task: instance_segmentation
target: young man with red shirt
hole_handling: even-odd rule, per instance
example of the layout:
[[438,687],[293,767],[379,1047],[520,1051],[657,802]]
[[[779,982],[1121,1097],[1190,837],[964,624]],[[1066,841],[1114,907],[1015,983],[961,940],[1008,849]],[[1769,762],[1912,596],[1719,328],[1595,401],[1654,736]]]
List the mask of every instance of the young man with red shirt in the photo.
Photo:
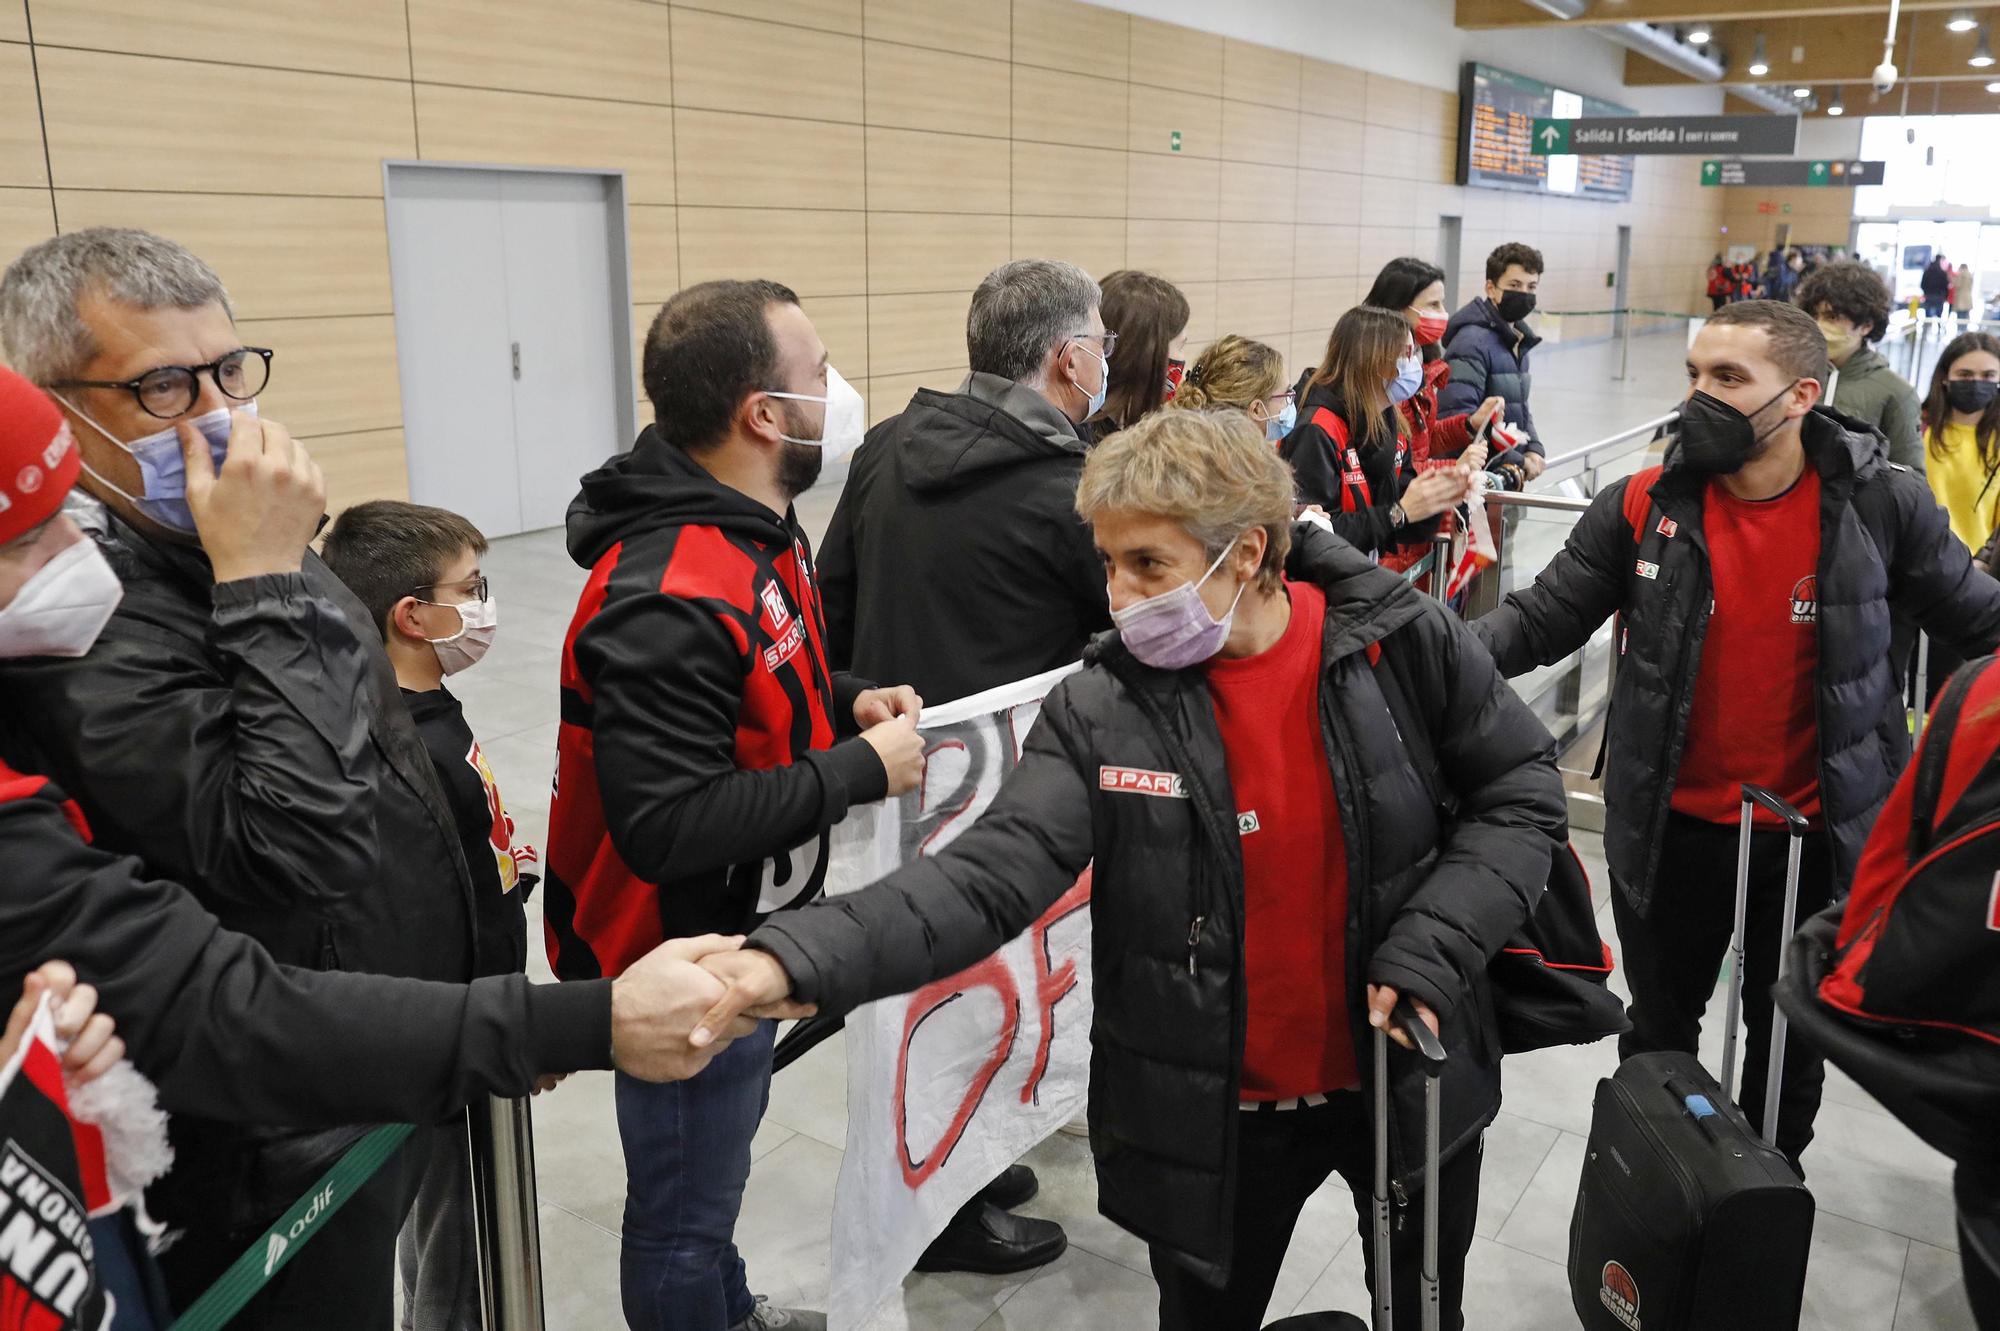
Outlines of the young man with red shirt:
[[[1732,928],[1741,783],[1758,783],[1782,794],[1815,821],[1803,858],[1799,919],[1843,894],[1871,824],[1909,753],[1903,700],[1890,646],[1891,611],[1900,612],[1969,657],[2000,642],[2000,584],[1974,569],[1920,477],[1888,461],[1884,438],[1871,427],[1818,405],[1828,364],[1825,339],[1811,317],[1784,302],[1744,301],[1715,312],[1687,356],[1691,391],[1665,463],[1603,490],[1535,584],[1473,625],[1508,676],[1560,659],[1580,647],[1615,613],[1621,622],[1605,772],[1606,846],[1634,1025],[1620,1053],[1694,1049]],[[1751,1034],[1740,1099],[1754,1122],[1761,1117],[1787,847],[1785,834],[1763,815],[1752,845],[1745,1012]],[[1810,1141],[1824,1078],[1819,1058],[1797,1040],[1788,1048],[1776,1143],[1795,1163]]]

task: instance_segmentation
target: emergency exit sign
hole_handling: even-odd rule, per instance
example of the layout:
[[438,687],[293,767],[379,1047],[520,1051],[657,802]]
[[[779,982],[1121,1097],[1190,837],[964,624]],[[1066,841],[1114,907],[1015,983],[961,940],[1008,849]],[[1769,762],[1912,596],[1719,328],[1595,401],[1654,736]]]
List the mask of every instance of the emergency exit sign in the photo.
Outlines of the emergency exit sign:
[[1603,154],[1700,155],[1717,152],[1788,154],[1795,151],[1799,117],[1786,115],[1743,115],[1735,116],[1669,116],[1661,117],[1533,118],[1530,135],[1531,151],[1538,155]]
[[1766,186],[1849,187],[1884,184],[1886,164],[1882,161],[1820,160],[1770,160],[1750,161],[1708,160],[1703,163],[1701,181],[1704,186]]

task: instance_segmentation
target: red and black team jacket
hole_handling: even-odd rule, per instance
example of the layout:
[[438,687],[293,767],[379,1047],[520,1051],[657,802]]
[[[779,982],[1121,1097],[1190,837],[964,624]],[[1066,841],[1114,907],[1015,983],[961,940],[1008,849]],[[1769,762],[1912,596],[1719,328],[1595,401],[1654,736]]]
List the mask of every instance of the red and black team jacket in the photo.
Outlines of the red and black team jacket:
[[869,684],[828,670],[823,613],[807,542],[795,521],[722,484],[648,426],[632,449],[587,476],[567,516],[568,551],[590,574],[565,639],[557,770],[548,837],[545,911],[551,966],[562,980],[616,975],[665,938],[745,931],[772,912],[814,899],[822,889],[829,830],[853,805],[883,798],[887,774],[872,748],[854,734],[853,700]]
[[1299,500],[1325,508],[1335,533],[1366,553],[1382,555],[1400,545],[1414,546],[1420,554],[1435,532],[1441,516],[1397,528],[1389,514],[1413,472],[1406,472],[1410,438],[1395,428],[1396,407],[1388,407],[1383,417],[1394,444],[1370,445],[1355,438],[1349,411],[1337,389],[1331,384],[1312,385],[1298,406],[1298,422],[1279,446],[1280,454],[1293,468]]

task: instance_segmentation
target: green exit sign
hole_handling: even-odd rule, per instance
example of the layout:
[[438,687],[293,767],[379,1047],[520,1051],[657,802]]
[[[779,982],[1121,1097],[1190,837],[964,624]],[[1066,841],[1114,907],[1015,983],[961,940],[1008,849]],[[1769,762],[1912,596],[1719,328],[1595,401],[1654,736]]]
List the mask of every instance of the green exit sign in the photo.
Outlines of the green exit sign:
[[1567,121],[1536,118],[1531,125],[1532,152],[1543,155],[1566,155],[1569,151],[1570,125]]
[[1177,153],[1182,151],[1182,133],[1178,129],[1170,132],[1170,151]]

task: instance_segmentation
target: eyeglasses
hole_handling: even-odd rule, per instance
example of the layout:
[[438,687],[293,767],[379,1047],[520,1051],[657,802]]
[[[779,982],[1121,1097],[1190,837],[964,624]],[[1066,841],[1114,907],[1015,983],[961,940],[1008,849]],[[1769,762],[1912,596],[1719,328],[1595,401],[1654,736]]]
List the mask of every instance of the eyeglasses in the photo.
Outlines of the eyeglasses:
[[162,366],[128,381],[70,380],[49,385],[55,388],[88,388],[122,389],[130,392],[143,412],[160,419],[174,419],[191,410],[201,395],[200,376],[206,373],[223,395],[237,402],[252,400],[268,384],[272,349],[244,347],[201,366]]
[[1287,389],[1280,392],[1268,395],[1265,400],[1282,406],[1294,402],[1296,398],[1296,390]]
[[1100,340],[1104,356],[1108,361],[1113,355],[1120,335],[1116,332],[1107,330],[1103,332],[1080,331],[1069,335],[1073,339],[1095,338]]
[[422,594],[426,592],[433,592],[441,587],[467,589],[473,601],[483,601],[487,599],[490,590],[488,577],[481,576],[454,582],[444,582],[420,586],[412,589],[407,593],[428,604],[437,604]]

